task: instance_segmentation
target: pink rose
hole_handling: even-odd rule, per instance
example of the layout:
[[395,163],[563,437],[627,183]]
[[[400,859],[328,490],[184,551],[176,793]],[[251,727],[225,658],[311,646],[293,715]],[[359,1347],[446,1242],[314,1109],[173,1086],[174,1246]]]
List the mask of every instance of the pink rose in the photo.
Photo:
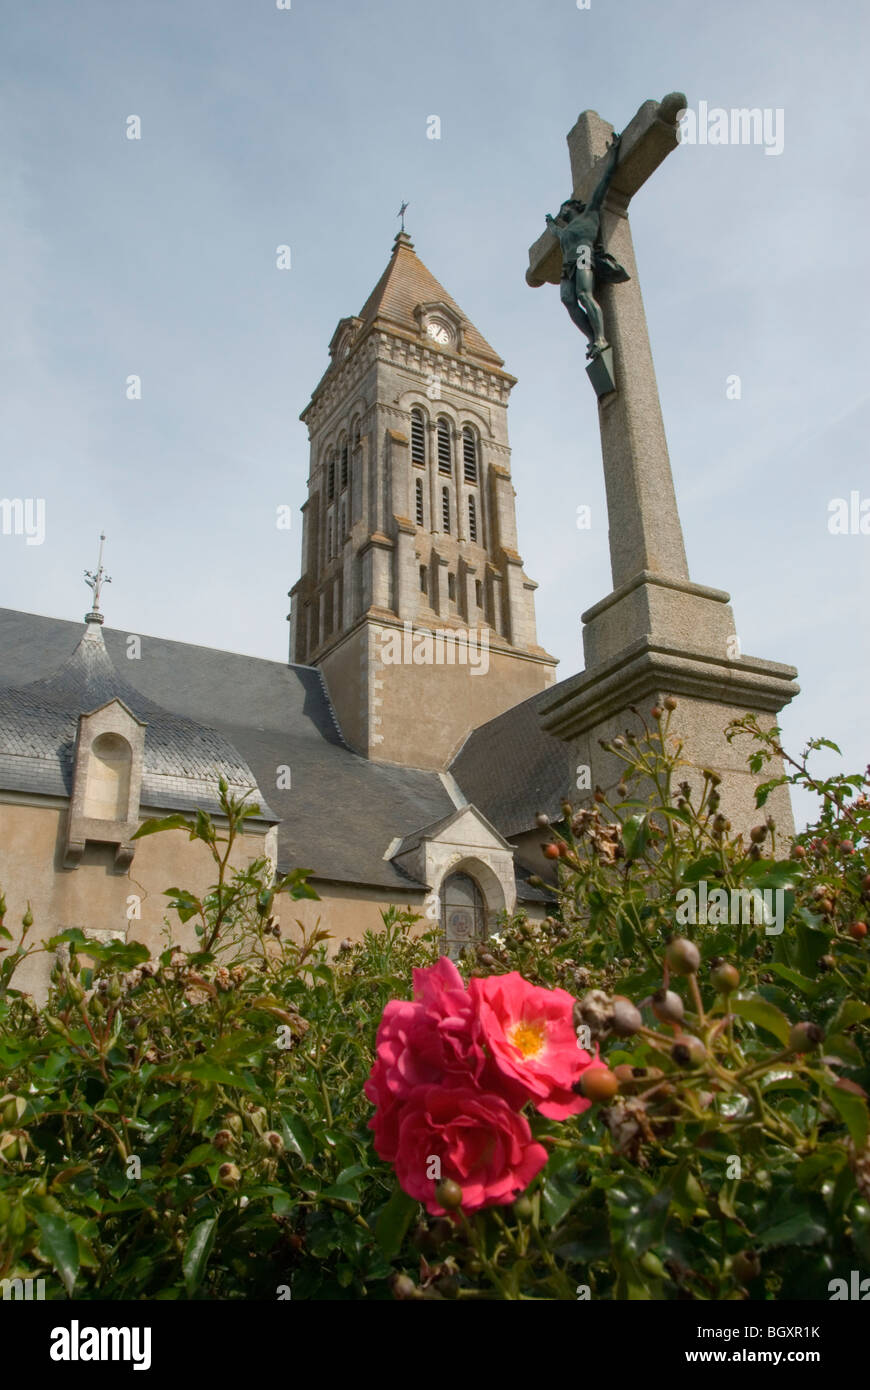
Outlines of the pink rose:
[[591,1103],[573,1092],[572,1087],[593,1058],[578,1046],[572,1016],[574,1000],[566,991],[533,986],[515,971],[503,975],[471,979],[469,990],[477,1015],[478,1036],[487,1047],[491,1060],[482,1084],[494,1086],[516,1106],[530,1099],[543,1116],[559,1120],[586,1110]]
[[400,1100],[415,1087],[437,1082],[474,1085],[483,1070],[485,1059],[481,1046],[474,1039],[474,1012],[469,994],[455,965],[443,956],[434,966],[413,970],[414,1001],[391,1000],[386,1006],[378,1030],[376,1046],[377,1059],[383,1070],[378,1084]]
[[435,1085],[416,1088],[399,1108],[397,1151],[394,1163],[399,1183],[408,1195],[422,1202],[433,1216],[446,1214],[435,1198],[436,1179],[428,1176],[433,1158],[440,1159],[440,1177],[455,1180],[463,1190],[462,1209],[467,1212],[513,1201],[547,1163],[547,1149],[532,1140],[529,1123],[500,1096],[463,1086],[444,1087]]

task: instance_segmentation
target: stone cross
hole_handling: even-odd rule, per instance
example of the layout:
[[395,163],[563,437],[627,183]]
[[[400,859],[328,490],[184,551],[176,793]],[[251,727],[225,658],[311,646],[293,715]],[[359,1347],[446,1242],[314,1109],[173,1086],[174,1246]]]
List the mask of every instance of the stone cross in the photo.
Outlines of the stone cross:
[[[629,282],[597,287],[613,356],[615,388],[590,372],[597,390],[610,534],[610,552],[614,591],[643,572],[688,582],[688,569],[628,218],[629,201],[678,143],[677,115],[687,107],[685,95],[673,92],[661,102],[645,101],[622,135],[618,159],[602,210],[601,243],[630,274]],[[593,111],[584,111],[567,137],[575,199],[587,201],[601,174],[602,162],[614,129]],[[561,247],[549,228],[530,249],[527,282],[533,287],[561,281]]]

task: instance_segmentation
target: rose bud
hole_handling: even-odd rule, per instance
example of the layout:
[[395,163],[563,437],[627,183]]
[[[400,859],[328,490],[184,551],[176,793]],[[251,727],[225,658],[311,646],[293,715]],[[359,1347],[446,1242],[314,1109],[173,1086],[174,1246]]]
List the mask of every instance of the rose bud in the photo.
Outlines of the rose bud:
[[238,1184],[241,1179],[241,1173],[238,1167],[233,1163],[228,1162],[221,1165],[218,1171],[218,1180],[222,1185],[229,1186],[234,1186]]
[[233,1136],[230,1130],[226,1129],[221,1129],[215,1133],[212,1139],[213,1146],[220,1151],[227,1149],[233,1143]]
[[604,1065],[591,1065],[583,1072],[575,1087],[586,1099],[595,1102],[607,1102],[619,1091],[619,1081],[612,1071]]
[[718,992],[723,994],[732,992],[738,988],[740,980],[739,972],[732,964],[722,961],[717,964],[711,973],[711,981]]
[[700,964],[700,953],[697,946],[692,942],[684,938],[676,938],[669,943],[666,952],[666,959],[670,969],[673,973],[683,975],[692,975],[696,973]]
[[627,1037],[637,1032],[642,1026],[642,1016],[636,1006],[628,999],[622,996],[615,996],[611,1017],[611,1027],[616,1036]]
[[789,1045],[792,1051],[802,1053],[815,1050],[824,1037],[823,1029],[813,1022],[805,1021],[792,1026],[789,1037]]
[[461,1206],[463,1199],[463,1192],[461,1187],[455,1180],[449,1179],[442,1179],[436,1184],[435,1193],[435,1198],[439,1205],[447,1210],[457,1209]]
[[681,997],[673,991],[661,989],[652,996],[652,1010],[659,1021],[669,1023],[680,1023],[684,1015],[684,1006]]
[[761,1271],[760,1261],[754,1251],[742,1251],[735,1256],[732,1261],[732,1271],[739,1282],[744,1284],[753,1280],[758,1277]]
[[682,1035],[676,1039],[671,1049],[671,1058],[679,1066],[683,1068],[694,1068],[702,1065],[707,1056],[707,1051],[702,1041],[696,1037],[689,1035]]

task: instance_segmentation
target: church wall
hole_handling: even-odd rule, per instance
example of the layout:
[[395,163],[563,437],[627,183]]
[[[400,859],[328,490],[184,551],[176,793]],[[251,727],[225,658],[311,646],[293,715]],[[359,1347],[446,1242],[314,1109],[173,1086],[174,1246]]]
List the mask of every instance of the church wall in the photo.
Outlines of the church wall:
[[318,925],[328,931],[333,939],[326,944],[333,955],[341,940],[361,941],[367,930],[378,931],[383,928],[382,913],[392,904],[401,909],[410,909],[419,914],[421,919],[414,929],[421,933],[425,930],[425,891],[408,888],[392,893],[387,889],[319,880],[313,880],[312,885],[319,894],[320,901],[279,899],[277,913],[285,936],[292,939],[296,933],[295,923],[300,920],[308,932]]
[[402,625],[381,625],[368,622],[322,659],[321,666],[329,694],[345,738],[355,750],[375,759],[416,767],[444,770],[471,730],[553,683],[553,665],[473,644],[468,648],[469,664],[437,664],[438,648],[434,646],[432,663],[393,662],[389,643],[395,633],[405,654],[405,631]]
[[[196,942],[193,922],[182,924],[168,910],[164,889],[174,885],[201,894],[216,878],[214,862],[203,843],[190,841],[185,833],[170,830],[136,842],[135,856],[128,870],[120,873],[114,866],[114,846],[88,843],[78,868],[63,869],[67,804],[29,805],[0,801],[0,886],[7,899],[6,925],[17,943],[28,900],[35,920],[27,939],[37,943],[67,928],[122,933],[129,940],[143,941],[155,955],[167,946],[162,933],[165,916],[171,917],[173,939],[191,949]],[[54,954],[38,953],[23,963],[14,976],[14,987],[44,998]],[[266,853],[263,830],[241,835],[232,859],[233,867],[242,867]]]

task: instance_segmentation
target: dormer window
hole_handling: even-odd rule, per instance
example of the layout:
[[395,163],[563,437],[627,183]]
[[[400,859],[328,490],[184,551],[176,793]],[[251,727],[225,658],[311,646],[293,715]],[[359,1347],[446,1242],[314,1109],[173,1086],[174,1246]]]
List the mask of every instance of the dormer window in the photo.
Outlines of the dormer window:
[[115,867],[125,870],[133,859],[135,848],[132,837],[138,827],[146,726],[118,699],[113,699],[93,712],[80,715],[74,755],[71,798],[66,833],[64,864],[66,868],[77,868],[88,842],[115,845]]

